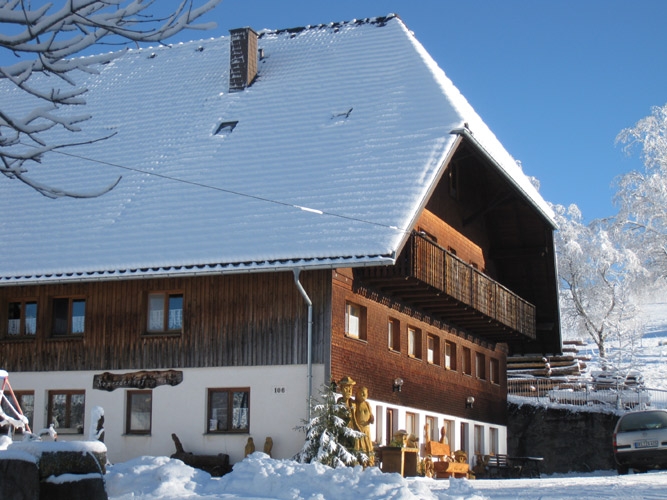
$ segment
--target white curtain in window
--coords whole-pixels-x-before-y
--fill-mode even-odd
[[[248,416],[249,418],[248,399],[248,392],[236,392],[233,394],[232,423],[232,429],[247,429],[249,426]]]
[[[168,330],[177,330],[181,329],[182,325],[182,309],[175,309],[169,310],[168,317]]]
[[[72,321],[72,333],[83,333],[84,331],[85,316],[73,316]]]
[[[36,318],[26,318],[25,323],[26,334],[30,335],[34,335],[36,332]]]
[[[9,320],[8,321],[8,334],[11,335],[16,335],[20,334],[20,319],[11,319]]]
[[[416,334],[415,330],[411,329],[408,329],[408,354],[414,356],[416,355]]]
[[[164,296],[161,294],[157,295],[149,295],[148,331],[162,331],[164,328]]]
[[[358,307],[351,304],[347,304],[346,311],[346,333],[353,337],[359,337],[360,325],[360,311]]]

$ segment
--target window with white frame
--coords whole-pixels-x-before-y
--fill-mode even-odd
[[[439,434],[438,421],[437,417],[431,416],[426,416],[425,421],[426,419],[426,424],[428,432],[428,437],[430,441],[439,441]]]
[[[417,328],[412,327],[408,327],[408,355],[415,358],[420,359],[422,355],[421,350],[422,349],[421,344],[421,330]]]
[[[484,454],[484,427],[480,425],[474,425],[474,453],[479,455]]]
[[[416,436],[420,436],[419,427],[419,418],[418,414],[411,412],[406,412],[406,431],[410,434]]]
[[[385,430],[384,442],[388,444],[392,441],[397,430],[399,425],[398,410],[399,409],[395,408],[387,407],[385,413]]]
[[[465,422],[461,422],[460,427],[460,449],[469,454],[469,438],[468,434],[469,428],[469,424]]]
[[[36,334],[37,314],[37,301],[13,301],[8,303],[8,312],[7,335],[13,337],[17,337],[21,336],[32,337]]]
[[[427,335],[427,359],[428,363],[439,365],[440,363],[440,340],[438,336],[434,335]]]
[[[375,410],[375,441],[380,444],[383,444],[384,422],[384,407],[380,405],[376,405]]]
[[[445,345],[444,349],[445,355],[445,368],[449,370],[456,370],[456,344],[450,341],[445,341]]]
[[[183,328],[183,294],[180,292],[167,293],[169,292],[160,292],[158,293],[150,293],[148,296],[148,306],[147,329],[149,333],[168,332],[181,332]]]
[[[443,424],[440,429],[440,433],[439,440],[444,443],[449,444],[453,446],[455,441],[453,431],[454,433],[454,422],[450,420],[443,419]]]
[[[498,429],[494,427],[489,427],[489,448],[488,453],[492,455],[497,455],[499,451],[499,433]]]
[[[475,363],[476,377],[481,380],[486,380],[486,358],[484,354],[480,353],[475,353]]]
[[[496,384],[500,384],[500,364],[498,359],[494,358],[490,358],[490,372],[489,376],[492,383]]]
[[[394,351],[400,352],[400,324],[399,320],[392,318],[388,318],[388,348]]]
[[[464,375],[472,375],[472,367],[471,352],[470,348],[463,347],[462,352],[462,367]]]
[[[345,313],[345,335],[352,338],[366,340],[366,308],[351,302],[346,302]]]

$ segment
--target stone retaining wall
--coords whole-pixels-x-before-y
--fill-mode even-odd
[[[540,472],[548,473],[584,472],[615,469],[612,445],[612,434],[619,415],[612,413],[600,413],[584,410],[578,411],[541,407],[527,404],[519,405],[508,402],[508,456],[539,456],[544,457]]]

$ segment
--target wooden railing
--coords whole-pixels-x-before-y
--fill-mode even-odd
[[[516,331],[534,338],[536,329],[535,318],[535,306],[520,297],[502,285],[425,237],[414,232],[396,264],[396,271],[407,277],[413,277],[426,284],[445,293],[462,304],[466,305]]]

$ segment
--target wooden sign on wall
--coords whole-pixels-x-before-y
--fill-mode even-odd
[[[105,390],[110,392],[118,388],[153,389],[158,386],[165,385],[175,386],[181,383],[183,379],[183,372],[175,370],[167,370],[159,371],[141,371],[122,374],[114,374],[109,372],[105,372],[99,375],[95,375],[93,379],[93,389]]]

